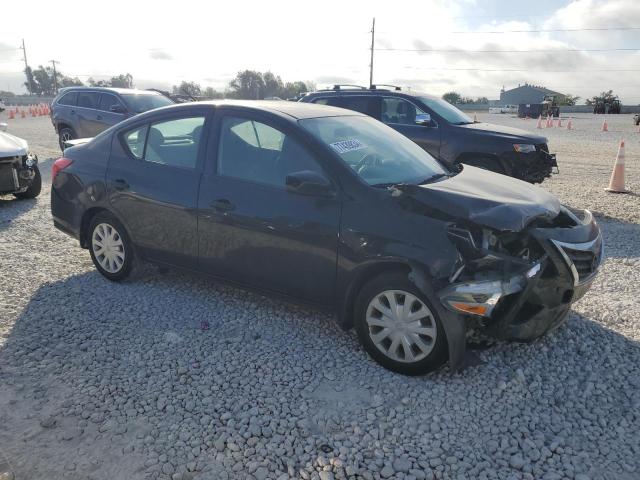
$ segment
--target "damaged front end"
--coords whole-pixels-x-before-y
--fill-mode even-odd
[[[603,243],[601,233],[591,213],[585,210],[580,219],[565,207],[552,219],[541,217],[532,221],[521,231],[502,231],[463,222],[454,224],[448,229],[448,236],[459,252],[459,261],[446,285],[436,293],[446,309],[472,318],[490,334],[498,338],[525,341],[533,340],[559,325],[564,319],[572,304],[584,295],[593,281],[603,257]]]

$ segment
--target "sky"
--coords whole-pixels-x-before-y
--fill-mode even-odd
[[[465,96],[498,98],[501,87],[508,89],[527,82],[585,98],[612,88],[625,104],[640,104],[640,0],[489,0],[349,1],[325,0],[321,2],[277,1],[209,2],[202,1],[160,2],[110,0],[106,3],[66,0],[62,9],[57,2],[34,0],[27,2],[9,2],[0,31],[0,90],[24,91],[23,51],[18,49],[24,37],[29,64],[34,68],[55,59],[64,75],[101,79],[124,73],[132,74],[136,88],[168,88],[184,80],[223,90],[240,69],[271,70],[285,81],[304,80],[323,88],[334,83],[368,84],[372,17],[377,18],[373,83],[388,83],[436,95],[455,90]],[[628,30],[583,30],[622,27]]]

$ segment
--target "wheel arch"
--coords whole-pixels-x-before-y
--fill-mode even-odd
[[[92,219],[100,213],[106,213],[112,216],[122,224],[125,229],[127,234],[130,236],[129,230],[125,222],[113,211],[103,206],[95,206],[86,210],[81,217],[79,234],[81,248],[89,248],[89,234],[88,230]]]
[[[456,164],[464,163],[467,159],[482,159],[491,161],[496,162],[498,166],[502,169],[505,175],[511,175],[512,170],[510,166],[504,160],[500,155],[495,154],[491,153],[469,152],[463,152],[458,155],[453,163]]]

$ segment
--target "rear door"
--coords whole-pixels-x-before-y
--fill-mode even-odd
[[[100,133],[101,125],[97,117],[101,114],[98,108],[100,97],[100,93],[96,91],[78,91],[77,104],[75,109],[76,121],[76,133],[79,138],[93,137]]]
[[[406,99],[398,97],[382,97],[381,102],[381,115],[379,120],[401,133],[416,143],[438,160],[440,154],[441,138],[441,132],[433,117],[431,123],[426,125],[421,125],[416,123],[416,119],[417,115],[428,113],[432,116],[431,112],[425,111]]]
[[[96,125],[100,132],[105,130],[111,126],[115,125],[126,118],[126,108],[118,98],[117,96],[110,93],[102,93],[100,96],[98,110],[96,117]],[[115,107],[116,111],[112,111]]]
[[[111,207],[123,221],[139,251],[147,258],[155,261],[194,268],[197,257],[197,200],[202,164],[202,138],[208,110],[201,109],[181,110],[154,117],[151,121],[134,125],[114,136],[107,175],[107,186]]]

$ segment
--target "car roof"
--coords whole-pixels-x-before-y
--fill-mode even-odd
[[[74,86],[72,87],[66,87],[60,89],[60,94],[65,93],[71,91],[88,91],[107,92],[119,94],[142,95],[161,95],[159,92],[155,91],[136,89],[109,87]]]
[[[202,104],[216,106],[235,106],[273,113],[282,116],[287,116],[296,120],[312,118],[340,116],[365,116],[365,115],[351,110],[335,107],[315,104],[281,100],[277,101],[259,100],[216,100],[211,101],[184,103],[179,105],[164,107],[165,108],[188,108],[193,105]]]

